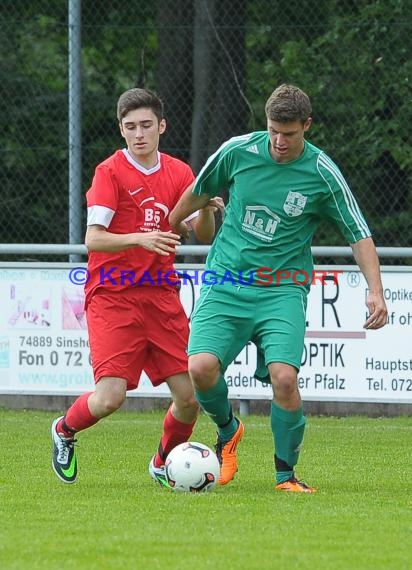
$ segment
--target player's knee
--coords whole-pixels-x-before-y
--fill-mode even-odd
[[[106,416],[114,412],[120,408],[124,401],[126,396],[126,393],[122,391],[117,391],[109,392],[105,392],[100,394],[96,394],[96,404],[100,412],[100,416]]]
[[[203,353],[190,356],[188,366],[190,376],[196,387],[200,387],[207,386],[214,383],[219,373],[220,367],[219,361],[215,355]]]
[[[92,413],[94,410],[96,417],[103,417],[108,415],[120,408],[126,397],[127,383],[125,379],[110,377],[104,377],[97,383],[95,392],[91,397],[93,400],[93,408]]]
[[[196,399],[194,393],[190,398],[186,400],[184,404],[186,408],[194,411],[197,413],[199,410],[199,405]]]
[[[297,387],[297,379],[295,369],[290,366],[281,366],[274,369],[270,370],[271,379],[275,394],[282,397],[282,399],[287,399],[295,394]]]
[[[196,416],[199,410],[199,405],[196,399],[195,398],[194,394],[191,394],[177,400],[175,400],[176,405],[181,411],[194,413],[193,414]]]

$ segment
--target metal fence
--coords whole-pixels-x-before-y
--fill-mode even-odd
[[[338,0],[184,0],[143,2],[120,0],[23,0],[3,0],[0,5],[0,163],[0,243],[80,243],[85,227],[85,195],[96,164],[122,145],[116,119],[116,101],[121,92],[133,86],[153,88],[164,98],[168,128],[162,139],[162,149],[189,162],[196,172],[224,139],[252,130],[265,128],[264,104],[271,91],[282,82],[296,83],[310,94],[314,110],[314,125],[307,138],[328,152],[341,167],[365,213],[379,247],[411,247],[412,237],[412,209],[411,186],[412,154],[410,131],[412,112],[412,3],[407,0],[368,1]],[[346,245],[336,229],[323,225],[315,235],[314,245]]]

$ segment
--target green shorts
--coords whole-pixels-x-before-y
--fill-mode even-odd
[[[246,286],[222,285],[202,286],[192,318],[188,349],[188,354],[209,353],[213,354],[220,360],[223,373],[250,340],[254,342],[265,366],[273,362],[287,363],[299,370],[303,351],[306,320],[307,292],[302,286],[284,285],[274,288]]]

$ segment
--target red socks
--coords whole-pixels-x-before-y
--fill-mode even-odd
[[[175,447],[181,443],[188,441],[193,431],[195,423],[186,424],[176,419],[172,414],[170,407],[165,416],[163,424],[163,433],[160,441],[159,448],[154,460],[155,467],[162,466],[169,452]],[[73,438],[76,432],[83,430],[90,427],[100,420],[91,414],[88,405],[88,399],[91,392],[82,395],[76,400],[68,410],[63,418],[58,423],[56,427],[57,432],[67,438]]]
[[[82,395],[77,399],[67,411],[65,416],[58,423],[56,427],[57,433],[61,434],[65,437],[73,437],[75,433],[90,427],[99,421],[99,418],[97,418],[91,414],[87,402],[91,392]]]
[[[154,459],[154,464],[157,468],[162,466],[169,452],[175,447],[181,443],[188,441],[193,431],[195,423],[187,424],[183,423],[175,418],[172,414],[170,408],[169,408],[164,419],[163,426],[163,432],[158,451]]]

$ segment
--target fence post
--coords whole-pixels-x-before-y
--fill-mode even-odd
[[[68,106],[69,112],[68,121],[69,139],[68,143],[69,149],[69,244],[78,244],[84,242],[81,233],[82,224],[81,209],[81,175],[82,171],[81,156],[81,0],[68,0],[68,43],[69,71]],[[80,256],[72,254],[69,261],[76,262],[81,260]]]
[[[250,401],[248,400],[240,400],[239,403],[239,411],[240,415],[244,416],[248,416],[250,413]]]

